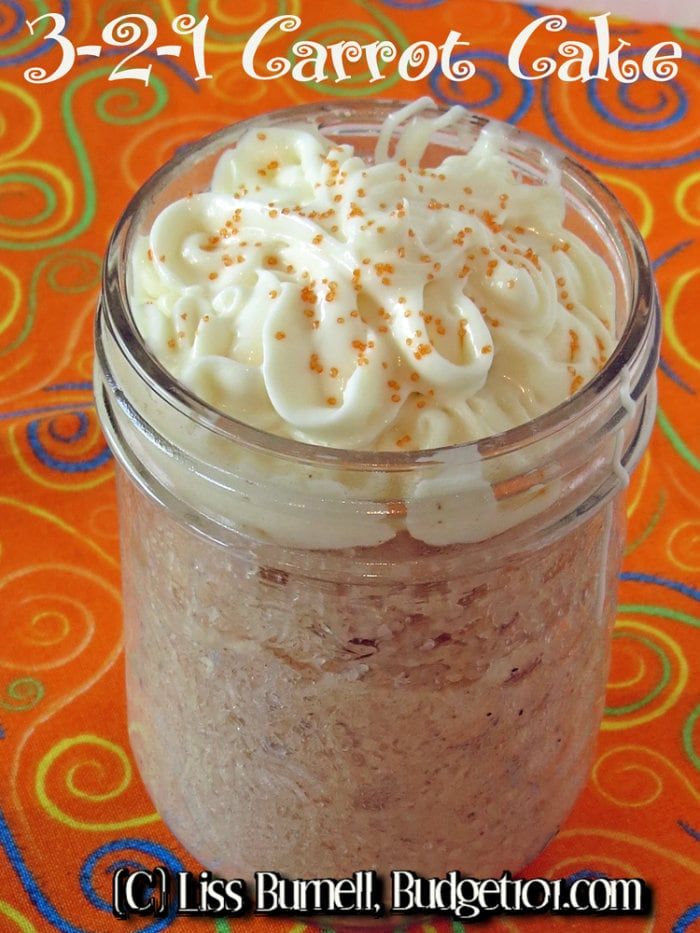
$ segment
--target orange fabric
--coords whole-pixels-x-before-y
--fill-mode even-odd
[[[643,877],[655,888],[656,916],[644,919],[499,919],[491,924],[495,930],[682,930],[700,928],[700,698],[698,689],[700,605],[700,334],[697,312],[700,295],[700,34],[616,21],[613,29],[636,49],[674,38],[685,49],[677,80],[668,84],[600,82],[565,84],[555,78],[525,85],[509,74],[504,57],[513,38],[537,13],[536,8],[474,0],[349,0],[340,7],[307,0],[190,6],[211,16],[207,65],[215,79],[195,82],[187,45],[180,60],[153,59],[152,85],[106,81],[114,60],[84,58],[59,82],[32,86],[21,77],[26,67],[55,65],[56,50],[36,58],[23,20],[41,14],[43,3],[0,2],[0,387],[0,931],[105,931],[125,928],[106,911],[112,865],[124,858],[152,863],[165,855],[196,867],[158,818],[131,764],[125,721],[113,466],[97,423],[91,394],[92,326],[101,257],[114,222],[136,187],[180,145],[242,116],[335,94],[411,97],[425,91],[506,118],[567,147],[600,174],[627,206],[647,237],[665,307],[659,419],[653,440],[629,490],[629,535],[606,713],[594,772],[570,819],[527,875],[563,875],[582,870]],[[341,38],[442,41],[453,27],[470,39],[479,76],[463,84],[350,81],[340,86],[252,80],[241,71],[241,39],[278,10],[300,11],[302,30],[266,48],[279,54],[305,32],[321,43]],[[169,42],[170,0],[85,2],[62,3],[74,44],[98,42],[105,20],[139,10],[157,18],[161,42]],[[292,921],[179,921],[175,930],[292,929]],[[544,54],[564,39],[584,39],[589,20],[573,14],[564,33],[537,35],[532,48]],[[128,929],[151,928],[153,920],[135,922]],[[440,922],[436,930],[462,929]]]

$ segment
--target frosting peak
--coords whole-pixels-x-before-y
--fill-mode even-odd
[[[535,186],[517,178],[505,155],[502,134],[485,129],[468,153],[448,155],[438,166],[420,167],[426,148],[437,131],[460,118],[460,107],[431,120],[419,115],[423,101],[394,113],[379,136],[373,163],[361,159],[350,145],[333,143],[310,124],[251,129],[217,163],[210,190],[179,200],[163,210],[134,251],[130,287],[134,318],[148,345],[174,375],[216,408],[264,430],[316,444],[357,449],[427,449],[475,440],[532,419],[576,392],[603,364],[613,345],[614,288],[611,274],[600,257],[565,227],[565,197],[556,182]],[[388,156],[391,131],[408,120],[392,156]]]

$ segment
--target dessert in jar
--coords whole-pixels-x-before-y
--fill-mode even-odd
[[[406,106],[385,102],[293,108],[235,125],[180,153],[144,186],[119,223],[110,244],[97,325],[97,395],[103,426],[118,460],[129,722],[133,749],[147,788],[172,831],[205,866],[230,878],[270,869],[295,877],[340,877],[359,869],[409,868],[430,877],[455,869],[481,878],[521,869],[543,848],[567,815],[587,775],[602,711],[624,528],[624,487],[646,444],[655,409],[658,306],[648,258],[635,226],[614,197],[586,170],[537,138],[457,108],[443,112],[424,99]]]

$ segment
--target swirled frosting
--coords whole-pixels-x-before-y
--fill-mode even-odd
[[[151,350],[177,379],[219,410],[269,432],[319,445],[370,450],[427,449],[475,440],[526,422],[566,400],[600,370],[614,343],[614,282],[605,262],[565,226],[565,198],[555,178],[536,186],[518,177],[505,157],[502,132],[487,127],[468,152],[448,155],[435,167],[422,166],[425,150],[441,129],[464,115],[458,107],[434,119],[420,115],[430,101],[421,100],[393,114],[381,131],[372,162],[358,156],[351,145],[332,142],[312,124],[251,129],[218,160],[209,191],[193,194],[167,206],[136,244],[129,273],[134,320]],[[393,154],[389,154],[390,138],[404,124]]]

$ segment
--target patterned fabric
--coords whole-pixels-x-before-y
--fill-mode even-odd
[[[511,40],[540,10],[534,5],[491,4],[485,0],[347,0],[342,6],[306,0],[261,0],[254,4],[191,1],[192,14],[210,13],[206,64],[215,79],[196,82],[190,59],[156,59],[150,84],[106,81],[115,61],[81,57],[63,80],[39,86],[24,82],[23,69],[41,64],[53,69],[57,54],[40,35],[32,39],[23,23],[48,9],[41,0],[0,0],[0,573],[0,931],[98,932],[125,929],[109,912],[111,873],[116,865],[138,863],[197,868],[153,810],[132,763],[125,724],[117,538],[112,459],[98,426],[91,392],[92,324],[102,256],[111,227],[137,186],[181,145],[236,119],[272,108],[325,97],[378,96],[411,97],[427,91],[442,102],[458,102],[506,119],[555,141],[595,170],[625,203],[646,236],[664,299],[664,338],[658,425],[629,493],[629,531],[605,718],[594,770],[572,816],[527,875],[564,876],[582,872],[644,877],[655,888],[655,916],[642,919],[501,919],[491,923],[494,930],[683,931],[700,928],[700,647],[700,325],[700,34],[616,21],[613,29],[637,52],[665,39],[681,41],[685,54],[676,80],[666,82],[563,84],[556,77],[526,84],[509,74],[506,57]],[[478,77],[453,85],[438,74],[414,86],[390,76],[371,85],[366,78],[317,85],[248,79],[241,68],[242,45],[252,29],[280,11],[299,12],[304,23],[293,39],[390,39],[400,47],[420,38],[442,42],[452,27],[471,40]],[[177,10],[170,0],[64,0],[48,6],[63,11],[74,44],[97,42],[104,22],[128,11],[153,15],[163,36]],[[129,924],[129,930],[303,930],[305,925],[279,920],[151,920]],[[566,32],[535,37],[533,48],[544,54],[564,39],[590,39],[590,21],[572,13]],[[290,36],[265,47],[269,54],[287,52]],[[433,929],[461,931],[461,925],[439,922]]]

